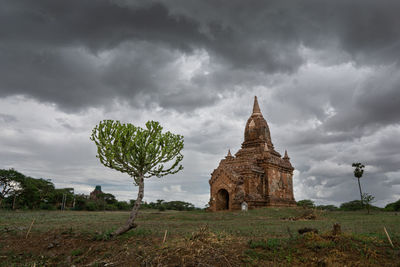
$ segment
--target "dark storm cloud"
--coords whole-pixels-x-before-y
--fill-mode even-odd
[[[0,13],[1,20],[0,33],[5,42],[24,42],[29,41],[29,45],[72,46],[84,46],[96,51],[113,47],[127,40],[133,39],[138,40],[161,41],[184,49],[188,49],[186,40],[194,41],[200,37],[196,30],[196,25],[189,19],[179,16],[169,16],[168,11],[163,5],[158,3],[150,4],[143,3],[133,6],[128,6],[121,1],[100,0],[96,1],[82,0],[61,1],[43,0],[39,2],[2,0],[3,4]]]
[[[210,92],[226,91],[227,87],[234,88],[235,82],[249,78],[249,73],[290,73],[296,71],[306,60],[300,51],[302,46],[327,52],[332,57],[338,57],[338,51],[347,55],[341,60],[357,62],[358,66],[397,63],[398,57],[400,22],[396,12],[400,6],[398,1],[387,1],[383,4],[377,1],[303,1],[299,2],[265,1],[207,1],[196,2],[192,1],[144,2],[120,1],[54,1],[44,0],[39,2],[2,0],[0,12],[0,67],[1,71],[0,95],[24,94],[53,103],[71,111],[79,110],[83,107],[105,105],[112,99],[129,99],[134,104],[155,102],[164,107],[188,110],[189,102],[193,108],[214,103],[202,93],[195,96],[201,101],[193,101],[193,94],[206,88],[199,82],[205,79],[198,73],[192,79],[193,84],[177,84],[176,77],[165,72],[169,63],[183,55],[191,55],[201,48],[211,57],[210,61],[224,67],[218,71],[212,68],[206,86]],[[222,80],[233,71],[238,76],[230,82],[226,80],[222,89],[217,81]],[[109,62],[100,57],[109,50],[118,55]],[[247,87],[257,86],[262,81],[252,80]],[[167,84],[172,84],[178,90],[174,92]],[[162,97],[153,97],[161,93]]]
[[[160,84],[168,84],[175,75],[164,77],[160,73],[167,75],[164,71],[170,62],[181,56],[173,51],[175,48],[185,52],[189,50],[191,42],[195,42],[199,36],[194,23],[183,17],[169,15],[165,7],[159,4],[130,7],[116,1],[43,1],[39,4],[28,1],[19,2],[11,1],[2,1],[5,8],[0,10],[0,35],[2,39],[0,46],[0,67],[1,73],[0,96],[17,94],[28,95],[44,101],[58,104],[61,108],[73,111],[89,106],[105,105],[116,98],[133,100],[139,93],[151,95],[162,88]],[[106,61],[102,61],[101,55],[104,51],[113,53]],[[165,49],[160,43],[165,44]]]
[[[369,166],[364,180],[367,192],[373,192],[378,199],[393,198],[398,182],[400,150],[398,139],[400,106],[400,28],[400,1],[348,0],[262,1],[220,0],[198,1],[177,0],[165,1],[95,0],[51,0],[31,1],[0,0],[0,107],[0,162],[6,166],[31,171],[38,176],[54,176],[60,183],[65,177],[79,183],[80,178],[86,179],[86,185],[109,179],[94,159],[95,151],[88,138],[92,125],[105,116],[140,123],[152,116],[168,128],[177,127],[185,137],[185,172],[171,178],[161,191],[154,183],[154,195],[186,192],[207,193],[209,174],[230,147],[234,154],[243,140],[243,128],[251,110],[251,98],[257,93],[263,114],[270,125],[273,141],[278,151],[282,153],[287,149],[297,172],[295,186],[304,197],[327,201],[353,200],[358,193],[351,167],[352,161],[360,161]]]

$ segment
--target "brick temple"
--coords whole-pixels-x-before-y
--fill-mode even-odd
[[[227,210],[238,210],[245,207],[250,209],[253,208],[269,206],[295,206],[295,202],[293,194],[293,173],[294,169],[286,150],[284,157],[274,149],[268,125],[261,112],[258,104],[257,97],[255,97],[252,114],[247,121],[244,133],[244,140],[239,151],[233,157],[229,150],[226,157],[220,161],[219,165],[212,173],[209,182],[211,195],[209,205],[210,211]]]

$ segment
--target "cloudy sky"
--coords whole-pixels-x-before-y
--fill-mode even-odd
[[[121,200],[136,199],[136,189],[128,176],[102,166],[96,158],[96,147],[89,138],[92,128],[102,119],[113,119],[141,126],[148,120],[157,120],[168,130],[185,136],[184,171],[161,179],[151,178],[145,183],[145,200],[184,200],[202,207],[208,202],[210,174],[230,148],[234,153],[240,148],[245,124],[251,112],[254,94],[258,96],[261,109],[270,127],[273,143],[280,153],[287,149],[295,167],[294,188],[296,200],[311,199],[320,204],[337,204],[359,198],[357,183],[352,173],[351,162],[362,162],[367,166],[362,182],[363,190],[375,196],[377,205],[382,206],[400,198],[400,32],[400,1],[354,0],[257,1],[225,0],[194,1],[182,0],[157,1],[103,0],[0,0],[0,168],[13,168],[29,176],[51,179],[57,187],[74,187],[77,193],[89,193],[97,185],[102,185],[103,191],[113,193]]]

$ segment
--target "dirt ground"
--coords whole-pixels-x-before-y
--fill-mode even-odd
[[[400,266],[400,244],[395,243],[396,248],[392,248],[389,244],[375,238],[357,237],[345,233],[338,235],[333,235],[329,233],[318,234],[311,232],[288,239],[252,239],[235,237],[230,235],[213,233],[205,226],[200,228],[187,237],[171,237],[167,234],[165,243],[162,238],[145,236],[121,237],[114,240],[102,240],[101,235],[95,236],[53,231],[40,234],[36,233],[26,237],[22,234],[3,234],[0,243],[1,250],[0,255],[1,266],[147,266],[275,266],[279,265],[306,266]]]
[[[116,212],[0,212],[0,266],[225,266],[388,266],[400,266],[400,236],[399,232],[400,216],[390,213],[377,213],[369,216],[362,212],[356,213],[341,212],[321,213],[311,216],[303,210],[266,208],[242,213],[168,212],[143,211],[138,220],[137,228],[115,239],[110,239],[108,234],[112,228],[123,222],[128,213]],[[387,228],[391,236],[394,248],[391,246],[383,230],[383,225]],[[333,234],[333,226],[336,222],[341,225],[341,230]],[[28,230],[33,220],[34,224],[31,231]]]

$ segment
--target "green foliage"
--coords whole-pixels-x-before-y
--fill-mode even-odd
[[[131,199],[130,203],[123,201],[118,201],[113,194],[103,192],[96,195],[96,199],[90,199],[89,196],[82,194],[74,194],[74,188],[66,188],[56,189],[50,180],[42,179],[37,179],[26,176],[14,170],[0,170],[1,175],[9,177],[18,182],[18,191],[15,191],[16,197],[16,206],[20,209],[34,209],[53,210],[60,209],[62,201],[63,195],[66,195],[66,207],[74,210],[81,210],[94,211],[105,210],[109,211],[124,210],[130,210],[132,207],[135,201]],[[182,201],[176,201],[166,202],[163,200],[157,200],[157,202],[144,203],[142,208],[146,208],[164,210],[194,210],[195,208],[193,204]],[[3,207],[11,209],[14,197],[14,194],[9,194],[4,200]],[[75,204],[73,208],[73,203]]]
[[[88,196],[83,194],[79,194],[75,195],[75,205],[73,209],[76,210],[86,210],[86,205],[88,200]]]
[[[71,255],[74,256],[79,256],[83,254],[83,251],[80,249],[75,249],[71,251]]]
[[[249,247],[253,249],[257,248],[261,248],[265,249],[267,248],[267,244],[265,240],[261,239],[262,240],[256,240],[250,239],[248,242]]]
[[[384,209],[386,211],[400,211],[400,199],[395,202],[387,204]]]
[[[113,233],[114,229],[109,229],[103,232],[96,232],[93,237],[93,240],[98,241],[103,241],[110,240],[112,236],[112,231]]]
[[[56,208],[55,206],[49,203],[40,203],[40,204],[39,208],[43,210],[55,210]]]
[[[354,170],[354,176],[357,178],[361,178],[363,174],[364,170],[363,170],[365,166],[363,164],[359,163],[354,163],[353,162],[352,167],[356,168]]]
[[[276,249],[280,246],[281,242],[281,240],[276,238],[270,238],[266,240],[262,239],[256,240],[250,239],[248,242],[249,247],[253,249],[258,248],[260,248],[272,250]]]
[[[364,171],[363,169],[365,166],[363,164],[359,163],[354,163],[353,162],[352,167],[356,168],[354,170],[354,175],[357,179],[360,193],[360,197],[361,205],[363,205],[363,196],[360,182],[360,178],[362,177]]]
[[[341,204],[339,209],[345,211],[353,211],[360,210],[364,209],[364,204],[363,206],[360,200],[352,200],[354,201],[346,202]],[[369,204],[369,208],[372,210],[380,210],[380,208]]]
[[[364,193],[362,196],[362,200],[365,205],[366,205],[368,212],[368,213],[370,212],[371,204],[374,201],[375,197],[367,193]]]
[[[354,200],[352,201],[343,203],[340,205],[340,209],[344,211],[352,211],[361,210],[363,209],[363,205],[362,205],[360,200]]]
[[[182,201],[173,201],[167,202],[163,200],[157,200],[157,202],[143,203],[140,208],[147,209],[157,209],[161,211],[168,210],[187,211],[194,210],[196,209],[192,203],[190,203]]]
[[[30,209],[35,209],[39,208],[42,202],[48,203],[52,203],[54,193],[55,189],[54,184],[50,180],[46,180],[41,178],[37,179],[29,177],[25,177],[25,178],[21,180],[21,191],[20,196],[22,196],[18,198],[18,205],[21,206],[26,207]]]
[[[131,206],[125,201],[119,201],[114,205],[116,206],[118,210],[130,210],[131,208]]]
[[[184,146],[183,136],[173,134],[169,132],[162,133],[162,127],[158,122],[152,121],[147,121],[145,129],[129,124],[122,124],[118,121],[108,120],[104,120],[92,130],[91,140],[94,141],[97,147],[97,156],[103,165],[129,175],[133,178],[134,182],[139,188],[136,202],[132,209],[131,214],[125,225],[116,230],[112,235],[119,235],[128,231],[134,227],[134,222],[137,216],[144,194],[144,178],[148,178],[155,176],[159,178],[169,174],[173,174],[183,169],[183,167],[180,163],[184,157],[181,153]],[[170,164],[169,166],[164,164]]]
[[[307,199],[303,200],[297,201],[297,206],[300,206],[304,208],[314,208],[315,206],[314,201]]]
[[[337,207],[333,205],[319,205],[315,208],[322,210],[333,211],[338,210],[338,207]]]
[[[85,205],[86,209],[86,210],[91,211],[101,210],[99,206],[96,201],[90,200],[88,200]]]
[[[161,177],[169,174],[173,174],[183,169],[182,165],[179,164],[183,158],[181,151],[183,148],[183,136],[173,134],[169,132],[162,133],[162,127],[158,122],[152,121],[147,122],[145,130],[128,123],[123,125],[119,121],[105,120],[95,127],[92,132],[91,138],[95,143],[97,147],[98,157],[101,163],[105,166],[130,175],[134,179],[134,183],[138,186],[140,177],[148,178],[154,176]],[[167,167],[163,164],[174,161],[171,166]]]
[[[19,194],[21,185],[20,184],[23,179],[24,179],[24,175],[18,172],[13,169],[6,170],[1,168],[0,173],[0,207],[1,205],[3,200],[7,197],[13,195]]]

